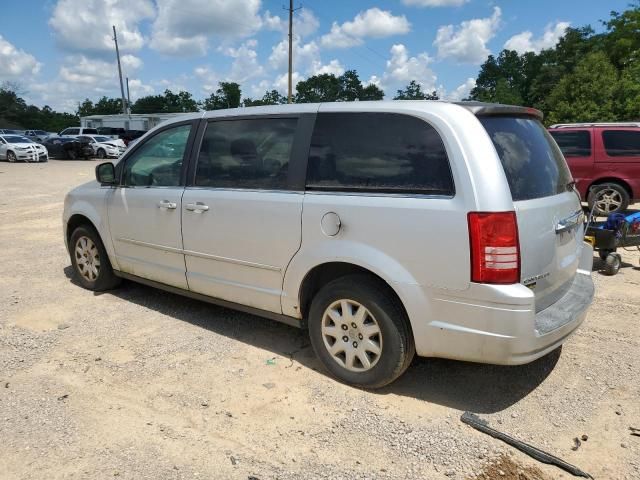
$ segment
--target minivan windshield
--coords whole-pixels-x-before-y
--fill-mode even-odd
[[[563,155],[555,142],[545,128],[537,119],[525,117],[487,116],[479,118],[490,137],[501,161],[511,192],[514,201],[520,201],[541,198],[555,195],[567,191],[569,185],[572,181],[572,177]]]

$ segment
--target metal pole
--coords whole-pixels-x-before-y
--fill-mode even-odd
[[[128,77],[126,77],[126,81],[127,99],[127,114],[130,114],[131,112],[130,89],[129,91],[129,81]]]
[[[293,0],[290,0],[289,13],[289,49],[288,72],[288,103],[291,104],[292,102],[292,85],[293,53],[293,11],[294,13],[293,4]]]
[[[122,109],[123,114],[127,113],[126,101],[125,98],[121,66],[117,39],[116,28],[114,24],[113,31],[116,51],[118,68],[119,74],[120,87],[121,91]]]

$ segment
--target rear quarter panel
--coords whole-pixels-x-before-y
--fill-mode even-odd
[[[299,317],[299,289],[306,274],[318,264],[335,261],[351,263],[371,270],[392,286],[407,308],[412,323],[427,320],[428,314],[423,307],[412,312],[409,305],[425,305],[408,297],[420,292],[423,301],[435,291],[464,291],[470,287],[470,263],[467,213],[482,204],[484,209],[499,211],[513,210],[508,184],[493,145],[482,125],[472,113],[455,105],[430,102],[427,110],[422,102],[406,102],[406,107],[367,104],[361,101],[357,112],[372,111],[398,113],[416,116],[428,122],[440,133],[449,158],[456,191],[452,198],[403,195],[307,192],[304,201],[302,227],[302,245],[288,267],[284,282],[283,313]],[[329,237],[321,231],[321,218],[328,212],[335,212],[340,218],[343,227],[335,237]],[[334,104],[320,107],[320,111],[350,111],[349,105]]]

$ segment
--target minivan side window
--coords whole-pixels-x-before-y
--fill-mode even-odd
[[[560,148],[565,157],[586,157],[591,156],[591,136],[589,130],[563,131],[556,131],[552,130],[550,133]]]
[[[157,186],[180,186],[181,171],[187,143],[191,129],[191,124],[187,124],[165,129],[147,140],[125,159],[124,174],[124,186],[142,186],[146,187]]]
[[[406,115],[391,113],[320,113],[317,117],[310,147],[306,185],[308,190],[392,193],[411,193],[450,196],[454,195],[454,184],[447,154],[441,137],[433,127],[421,119]]]
[[[608,130],[602,132],[604,147],[607,155],[614,157],[623,156],[640,156],[640,131],[624,130]]]
[[[287,188],[289,162],[297,124],[297,118],[256,118],[246,119],[212,121],[208,125],[203,138],[196,168],[195,185],[203,187],[282,190]]]

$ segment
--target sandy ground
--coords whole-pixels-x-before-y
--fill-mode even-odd
[[[558,455],[600,479],[640,479],[640,437],[630,435],[629,427],[640,427],[640,255],[622,251],[625,263],[617,277],[606,277],[594,271],[598,295],[584,325],[561,350],[523,367],[501,367],[442,360],[417,359],[401,380],[379,392],[366,392],[341,385],[323,373],[304,332],[253,316],[237,313],[128,282],[116,291],[97,295],[74,285],[62,237],[61,216],[64,195],[70,188],[92,178],[95,161],[52,161],[47,164],[0,164],[0,477],[4,479],[80,478],[173,479],[210,478],[236,479],[339,478],[492,478],[551,479],[572,477],[553,467],[544,466],[459,422],[462,411],[471,410],[485,417],[493,426]],[[574,437],[589,438],[574,452]]]

